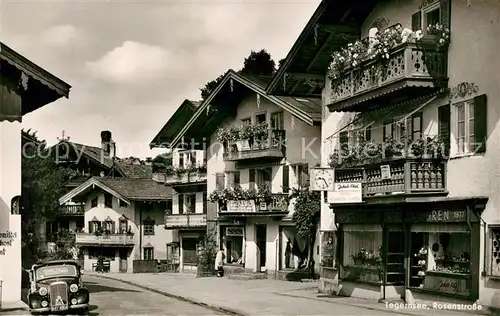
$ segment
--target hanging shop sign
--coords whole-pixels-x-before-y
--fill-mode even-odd
[[[382,165],[380,166],[381,174],[381,179],[384,180],[390,180],[391,178],[391,170],[389,165]]]
[[[334,183],[334,191],[327,191],[327,199],[328,203],[332,204],[347,203],[358,203],[362,202],[362,183]]]

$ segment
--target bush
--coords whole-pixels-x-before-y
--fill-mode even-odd
[[[209,276],[213,276],[215,273],[215,262],[216,256],[218,251],[217,244],[212,234],[208,233],[204,238],[199,241],[198,247],[197,270],[197,277]]]

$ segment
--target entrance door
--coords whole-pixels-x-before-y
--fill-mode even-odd
[[[119,264],[119,268],[120,272],[122,272],[126,273],[128,269],[128,249],[120,249],[119,252],[120,261]]]
[[[265,271],[266,261],[266,225],[256,225],[256,243],[260,254],[260,258],[259,262],[260,266],[260,271]]]
[[[387,282],[393,285],[403,285],[405,280],[404,265],[404,259],[405,249],[404,244],[405,238],[404,231],[391,231],[389,227],[387,245],[388,243],[387,256]]]

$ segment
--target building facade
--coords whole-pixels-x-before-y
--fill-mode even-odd
[[[496,61],[490,49],[478,50],[481,44],[488,45],[490,38],[498,38],[497,32],[500,9],[494,2],[469,3],[458,1],[430,1],[385,2],[370,1],[360,9],[351,7],[348,1],[339,1],[333,11],[333,4],[323,1],[303,32],[270,89],[277,94],[295,93],[288,88],[280,89],[278,84],[284,73],[298,73],[299,64],[311,59],[305,39],[314,36],[313,27],[323,28],[315,53],[325,58],[316,58],[308,74],[317,78],[323,94],[323,104],[330,110],[323,116],[323,165],[335,168],[335,183],[362,183],[362,203],[330,204],[332,213],[325,216],[324,223],[330,223],[334,213],[337,233],[336,271],[340,286],[335,289],[341,294],[385,299],[402,297],[408,302],[415,300],[451,300],[476,301],[485,306],[498,307],[496,276],[496,228],[498,221],[498,181],[493,180],[498,174],[498,117],[494,104],[499,96],[498,75],[490,68]],[[470,38],[474,38],[475,45],[470,45]]]
[[[307,264],[307,242],[297,232],[291,220],[293,204],[288,201],[291,187],[306,186],[308,181],[308,168],[319,164],[320,110],[319,99],[274,98],[267,96],[264,90],[269,78],[238,73],[230,70],[216,89],[198,108],[190,120],[173,140],[172,145],[177,146],[182,138],[187,145],[202,144],[207,153],[207,191],[209,200],[206,218],[215,218],[218,243],[225,253],[225,263],[228,271],[262,273],[278,277],[278,272],[299,270]]]
[[[60,199],[61,206],[71,201],[83,202],[85,206],[85,222],[83,231],[76,233],[76,244],[83,250],[85,270],[94,271],[96,267],[99,255],[110,262],[110,272],[151,272],[156,271],[158,260],[166,260],[167,246],[172,240],[171,234],[164,229],[164,214],[171,198],[170,189],[149,179],[137,179],[102,177],[93,177],[68,193]],[[143,261],[153,262],[150,271],[143,271]]]
[[[2,137],[0,139],[0,172],[1,176],[0,195],[0,237],[2,242],[0,260],[0,286],[4,289],[1,293],[0,302],[15,302],[21,300],[21,219],[20,210],[21,180],[21,155],[22,149],[21,126],[22,116],[55,101],[63,96],[67,98],[71,87],[66,83],[31,62],[4,44],[0,42],[0,83],[0,129]]]

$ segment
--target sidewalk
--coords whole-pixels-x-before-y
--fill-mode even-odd
[[[196,278],[194,274],[156,273],[133,274],[117,273],[107,273],[103,274],[88,272],[85,274],[121,281],[170,296],[207,306],[213,309],[239,315],[330,315],[334,314],[343,315],[385,315],[389,313],[395,315],[447,315],[451,316],[470,315],[479,315],[477,311],[466,312],[431,309],[424,310],[410,309],[403,309],[397,310],[388,307],[384,304],[372,301],[345,297],[323,297],[317,293],[318,282],[297,282],[279,281],[270,279],[256,280],[232,280],[225,278]]]
[[[20,311],[26,311],[28,310],[28,306],[22,301],[18,301],[16,302],[3,302],[0,307],[0,314],[11,313],[11,312]]]

